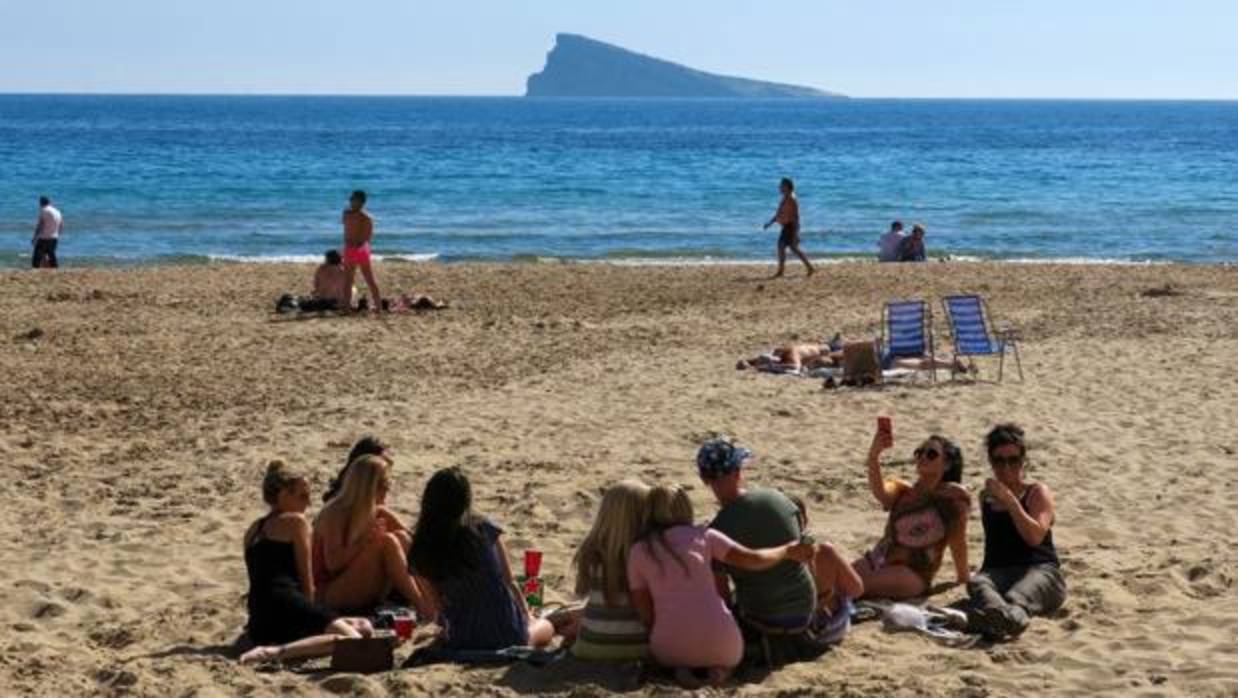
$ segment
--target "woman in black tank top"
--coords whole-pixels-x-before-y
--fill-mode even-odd
[[[1066,589],[1052,535],[1055,511],[1052,495],[1047,485],[1025,481],[1026,448],[1023,430],[1014,424],[1002,424],[994,428],[986,437],[986,446],[994,477],[987,480],[981,503],[982,522],[985,534],[985,557],[980,572],[973,576],[968,588],[971,604],[969,620],[973,630],[995,639],[1018,636],[1027,628],[1029,616],[1047,614],[1059,608],[1065,600]]]
[[[247,664],[278,660],[295,660],[331,654],[336,639],[343,637],[354,638],[371,634],[372,628],[367,620],[359,618],[342,618],[315,603],[312,575],[311,527],[305,515],[310,499],[308,482],[304,475],[280,461],[271,461],[263,481],[263,497],[271,511],[251,525],[244,538],[244,556],[249,579],[247,602],[249,621],[247,628],[251,639],[257,646],[242,655],[240,661]]]

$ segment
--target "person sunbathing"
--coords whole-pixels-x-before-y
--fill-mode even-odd
[[[736,370],[751,370],[781,372],[798,372],[817,368],[837,366],[841,365],[843,355],[837,334],[834,339],[821,344],[811,343],[788,344],[775,349],[770,353],[739,361],[736,366]]]
[[[881,454],[893,446],[893,439],[889,432],[878,430],[870,449],[867,466],[869,487],[874,497],[889,514],[884,534],[875,548],[853,563],[863,582],[864,598],[907,599],[927,594],[943,560],[946,547],[950,549],[959,583],[968,584],[970,577],[967,554],[966,527],[971,495],[960,484],[963,466],[962,452],[949,440],[937,435],[931,436],[913,451],[918,478],[914,484],[898,479],[884,479],[880,462]]]
[[[251,525],[244,536],[244,555],[249,581],[247,630],[256,647],[241,656],[240,661],[245,664],[316,657],[330,654],[337,638],[354,638],[371,634],[372,628],[367,620],[359,618],[343,618],[315,602],[315,587],[311,572],[312,565],[311,528],[304,514],[310,501],[309,485],[305,475],[280,461],[272,461],[268,466],[262,484],[263,499],[270,507],[269,512]]]
[[[384,506],[390,487],[390,461],[381,456],[365,455],[348,465],[340,492],[327,502],[315,521],[313,538],[315,547],[314,574],[319,600],[330,608],[357,610],[369,608],[383,602],[394,589],[420,612],[424,612],[424,600],[408,570],[406,554],[412,539],[404,523]]]

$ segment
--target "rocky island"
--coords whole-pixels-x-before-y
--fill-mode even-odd
[[[665,97],[688,98],[841,98],[842,95],[813,88],[712,74],[634,52],[580,35],[559,34],[543,70],[530,76],[527,81],[526,97]]]

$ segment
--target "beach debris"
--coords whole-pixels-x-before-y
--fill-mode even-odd
[[[1139,293],[1141,297],[1148,298],[1175,297],[1183,295],[1182,291],[1167,283],[1161,286],[1145,289]]]
[[[17,341],[34,341],[44,337],[45,333],[40,327],[34,327],[27,331],[18,335],[15,339]]]

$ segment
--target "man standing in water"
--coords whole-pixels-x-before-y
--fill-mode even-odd
[[[381,297],[371,264],[371,243],[373,235],[373,219],[365,209],[367,194],[361,190],[356,190],[351,194],[349,208],[343,212],[344,242],[343,260],[345,272],[347,276],[345,289],[350,306],[352,299],[352,290],[357,270],[359,267],[370,292],[370,312],[377,313],[381,308]]]
[[[800,248],[800,218],[798,202],[794,192],[794,184],[792,179],[783,177],[780,183],[780,189],[782,196],[780,204],[773,218],[765,224],[763,229],[768,229],[772,224],[777,223],[781,225],[781,233],[777,245],[778,268],[775,278],[783,276],[785,268],[786,250],[789,248],[798,256],[805,266],[809,277],[814,273],[814,268],[807,257]]]
[[[63,227],[63,218],[61,212],[53,206],[49,198],[42,195],[39,200],[40,211],[32,242],[34,247],[32,258],[32,268],[38,268],[43,267],[58,268],[58,260],[56,254],[59,236]]]

